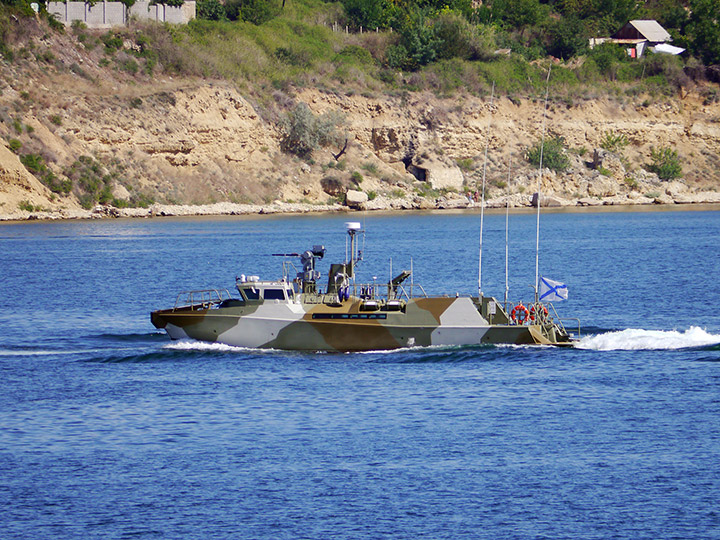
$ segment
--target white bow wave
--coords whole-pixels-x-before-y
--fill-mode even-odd
[[[698,347],[720,344],[720,335],[714,335],[698,327],[691,327],[684,332],[635,329],[629,329],[584,337],[576,344],[576,348],[594,350],[669,350]]]

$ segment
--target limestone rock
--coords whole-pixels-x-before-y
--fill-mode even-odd
[[[657,174],[648,171],[641,168],[634,171],[630,174],[630,178],[638,183],[643,182],[649,184],[657,184],[661,182],[661,181]]]
[[[323,191],[327,194],[331,196],[336,197],[340,196],[346,192],[346,187],[344,183],[338,178],[334,176],[328,176],[321,179],[320,183]]]
[[[610,172],[615,180],[621,181],[620,180],[624,179],[626,171],[625,168],[620,159],[616,154],[600,148],[596,148],[594,151],[593,160],[593,165],[596,170],[604,169]]]
[[[574,204],[570,201],[561,197],[551,194],[546,194],[540,194],[540,207],[557,207],[570,206]],[[538,193],[533,193],[531,201],[531,206],[536,207],[538,206]]]
[[[464,208],[469,207],[470,203],[467,198],[461,195],[457,195],[449,194],[451,195],[439,197],[436,201],[436,207],[442,209],[460,208]]]
[[[587,190],[589,196],[606,197],[610,197],[615,196],[618,192],[619,185],[617,181],[612,178],[601,175],[598,175],[589,182]]]
[[[688,190],[687,186],[683,183],[679,181],[675,180],[667,183],[665,187],[665,193],[671,197],[676,198],[680,195],[686,194]]]
[[[346,194],[346,206],[353,208],[362,209],[368,201],[368,196],[365,192],[349,189]]]
[[[463,173],[459,167],[455,165],[450,165],[434,160],[429,161],[425,161],[421,164],[412,163],[412,167],[420,173],[418,174],[414,173],[416,177],[429,183],[433,189],[447,189],[462,190],[464,179]],[[410,167],[407,169],[412,172]]]

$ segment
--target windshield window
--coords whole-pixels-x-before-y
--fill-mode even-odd
[[[285,298],[284,291],[281,289],[265,289],[264,294],[264,299],[269,300],[284,300]]]

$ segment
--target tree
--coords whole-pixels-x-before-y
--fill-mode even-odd
[[[388,62],[392,67],[410,70],[415,70],[436,60],[438,56],[438,50],[442,42],[437,36],[432,25],[428,23],[424,14],[417,8],[411,15],[402,29],[400,43],[396,46],[389,49],[387,54]]]
[[[444,59],[448,59],[456,57],[471,60],[486,60],[493,57],[494,44],[490,36],[481,36],[477,26],[471,24],[457,12],[447,12],[441,14],[433,25],[435,36],[439,40],[438,57]]]
[[[557,20],[548,25],[548,32],[551,38],[551,41],[548,47],[548,53],[556,57],[564,59],[568,59],[581,53],[587,49],[587,39],[583,22],[575,16],[571,16],[564,19]]]
[[[242,20],[259,26],[275,17],[277,11],[274,1],[266,0],[227,0],[225,4],[226,17],[231,20]]]
[[[495,0],[492,5],[492,9],[493,17],[497,20],[502,21],[511,28],[516,28],[523,29],[528,26],[533,26],[539,22],[541,14],[540,4],[538,0]]]
[[[226,18],[224,7],[219,0],[197,0],[197,16],[199,19],[212,20],[221,20]]]
[[[348,17],[354,26],[367,28],[384,27],[386,20],[385,14],[391,6],[388,0],[343,0],[343,6]]]
[[[720,0],[691,0],[690,5],[691,11],[687,34],[688,32],[689,41],[692,46],[692,52],[700,57],[707,65],[720,63]]]

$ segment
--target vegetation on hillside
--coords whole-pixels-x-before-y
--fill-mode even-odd
[[[704,67],[720,62],[720,0],[616,0],[608,3],[597,0],[489,0],[475,9],[471,0],[288,0],[197,0],[198,19],[185,26],[132,23],[129,28],[113,29],[99,37],[108,52],[130,53],[138,58],[115,59],[118,68],[130,73],[162,71],[186,75],[228,78],[252,87],[260,96],[273,89],[283,91],[290,86],[348,87],[364,92],[429,89],[441,94],[461,89],[484,94],[492,81],[506,94],[533,93],[543,85],[542,69],[533,62],[551,56],[569,61],[554,70],[553,85],[580,96],[598,85],[643,84],[634,91],[672,92],[705,75]],[[684,58],[649,54],[638,60],[629,58],[622,47],[608,44],[589,50],[588,38],[610,36],[630,19],[656,18],[673,36],[675,44],[689,49]],[[0,0],[7,7],[0,15],[0,54],[11,62],[16,52],[10,14],[29,15],[29,0]],[[86,47],[95,45],[98,39],[96,32],[75,32]],[[128,38],[136,43],[131,51],[121,51]]]
[[[35,37],[57,32],[77,41],[78,51],[93,57],[95,64],[131,81],[150,81],[159,74],[227,79],[235,82],[269,120],[277,122],[283,134],[282,149],[308,160],[317,146],[337,143],[338,118],[317,118],[294,102],[293,89],[311,86],[333,92],[406,95],[414,91],[430,91],[442,97],[461,92],[487,96],[493,83],[500,94],[534,99],[543,94],[549,58],[555,57],[551,81],[553,99],[570,106],[576,101],[601,95],[667,97],[709,76],[720,76],[720,53],[720,0],[612,0],[488,0],[475,9],[471,0],[209,0],[197,0],[197,19],[184,26],[132,21],[128,26],[94,31],[77,22],[68,30],[44,11],[45,2],[40,1],[40,29],[33,32]],[[24,91],[14,110],[0,111],[9,146],[38,177],[59,196],[73,191],[85,206],[112,201],[110,185],[122,173],[114,167],[101,166],[90,156],[61,171],[34,143],[18,116],[32,105],[30,93]],[[88,66],[59,62],[59,53],[30,38],[28,19],[36,17],[28,0],[0,0],[0,63],[23,65],[33,59],[41,70],[69,71],[93,82]],[[588,38],[609,36],[631,19],[656,19],[673,35],[673,43],[689,50],[683,57],[647,54],[642,59],[630,59],[621,46],[608,44],[589,50]],[[667,149],[657,149],[647,167],[668,180],[682,174],[678,156]],[[543,164],[559,171],[568,166],[563,140],[549,138],[543,151]],[[603,144],[619,152],[627,141],[609,134]],[[705,89],[707,102],[720,101],[720,93],[712,85]],[[528,150],[529,161],[539,161],[539,146]],[[133,192],[133,204],[147,204],[148,198]],[[130,107],[142,107],[141,97],[129,101]],[[48,118],[49,125],[60,125],[61,117]]]

